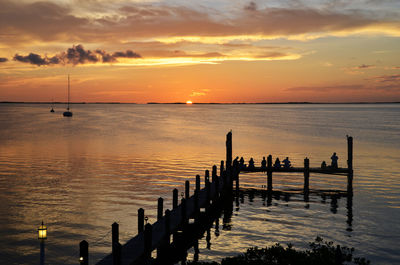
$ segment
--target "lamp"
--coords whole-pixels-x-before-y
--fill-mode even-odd
[[[40,241],[40,265],[44,265],[45,263],[45,241],[47,238],[47,227],[45,226],[44,225],[42,220],[41,226],[38,229],[38,238]]]
[[[41,225],[38,229],[38,239],[43,240],[47,239],[47,228],[45,225],[44,227],[43,220]]]

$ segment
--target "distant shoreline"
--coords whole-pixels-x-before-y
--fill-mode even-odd
[[[396,102],[263,102],[257,103],[253,102],[245,103],[217,103],[213,102],[205,103],[190,103],[196,105],[304,105],[309,104],[313,105],[322,104],[399,104],[400,102],[394,101]],[[185,105],[188,103],[182,102],[172,102],[164,103],[158,102],[136,103],[132,102],[128,103],[118,102],[70,102],[70,104],[127,104],[150,105]],[[7,101],[0,101],[0,104],[47,104],[51,105],[52,104],[56,105],[63,104],[67,104],[67,102],[29,102]]]

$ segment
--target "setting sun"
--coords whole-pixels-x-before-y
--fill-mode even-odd
[[[186,100],[186,104],[192,104],[192,101],[188,100],[187,102]]]

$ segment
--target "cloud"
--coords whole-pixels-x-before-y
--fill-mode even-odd
[[[378,76],[368,79],[369,80],[375,80],[376,82],[383,83],[395,83],[399,82],[400,84],[400,74],[396,74],[392,75],[384,75]]]
[[[257,6],[255,2],[251,2],[245,6],[244,9],[248,11],[255,11],[257,10]]]
[[[118,57],[129,58],[141,58],[141,54],[140,56],[139,54],[132,51],[133,50],[128,50],[125,52],[115,52],[113,55],[113,57],[118,58]]]
[[[112,54],[106,52],[106,51],[98,49],[93,51],[84,49],[83,45],[79,44],[70,48],[68,48],[66,52],[62,52],[51,57],[38,55],[39,54],[31,53],[26,56],[16,54],[13,59],[20,62],[33,64],[39,66],[47,65],[68,64],[76,65],[80,64],[95,63],[99,62],[106,63],[112,63],[117,62],[117,58],[123,57],[126,58],[141,58],[140,55],[130,50],[124,51],[126,52],[119,51]]]
[[[9,60],[7,58],[1,57],[0,58],[0,63],[6,62]]]
[[[59,60],[56,57],[55,59],[44,57],[44,58],[38,54],[30,53],[30,54],[26,56],[22,56],[18,54],[15,55],[13,59],[16,61],[33,64],[39,66],[45,65],[49,65],[51,61],[52,62],[57,61]]]
[[[248,37],[263,39],[283,37],[284,38],[315,38],[330,35],[348,35],[356,33],[368,34],[372,32],[400,36],[399,19],[393,15],[388,15],[385,19],[370,15],[369,9],[353,9],[344,11],[320,9],[303,6],[293,6],[277,8],[261,8],[251,1],[245,8],[230,16],[214,11],[210,8],[197,9],[181,6],[169,5],[165,2],[154,4],[143,3],[117,4],[106,1],[96,2],[97,13],[86,10],[78,5],[58,4],[51,2],[42,2],[28,3],[20,1],[0,0],[2,6],[0,24],[2,35],[12,37],[0,37],[3,44],[25,43],[30,40],[46,41],[103,42],[123,42],[141,39],[200,36],[218,39],[222,37],[236,39],[247,36]]]
[[[363,64],[354,68],[357,69],[368,69],[375,68],[375,66],[373,65],[369,65]]]

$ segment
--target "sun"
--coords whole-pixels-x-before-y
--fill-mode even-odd
[[[192,104],[192,101],[191,100],[187,100],[186,103],[187,104]]]

